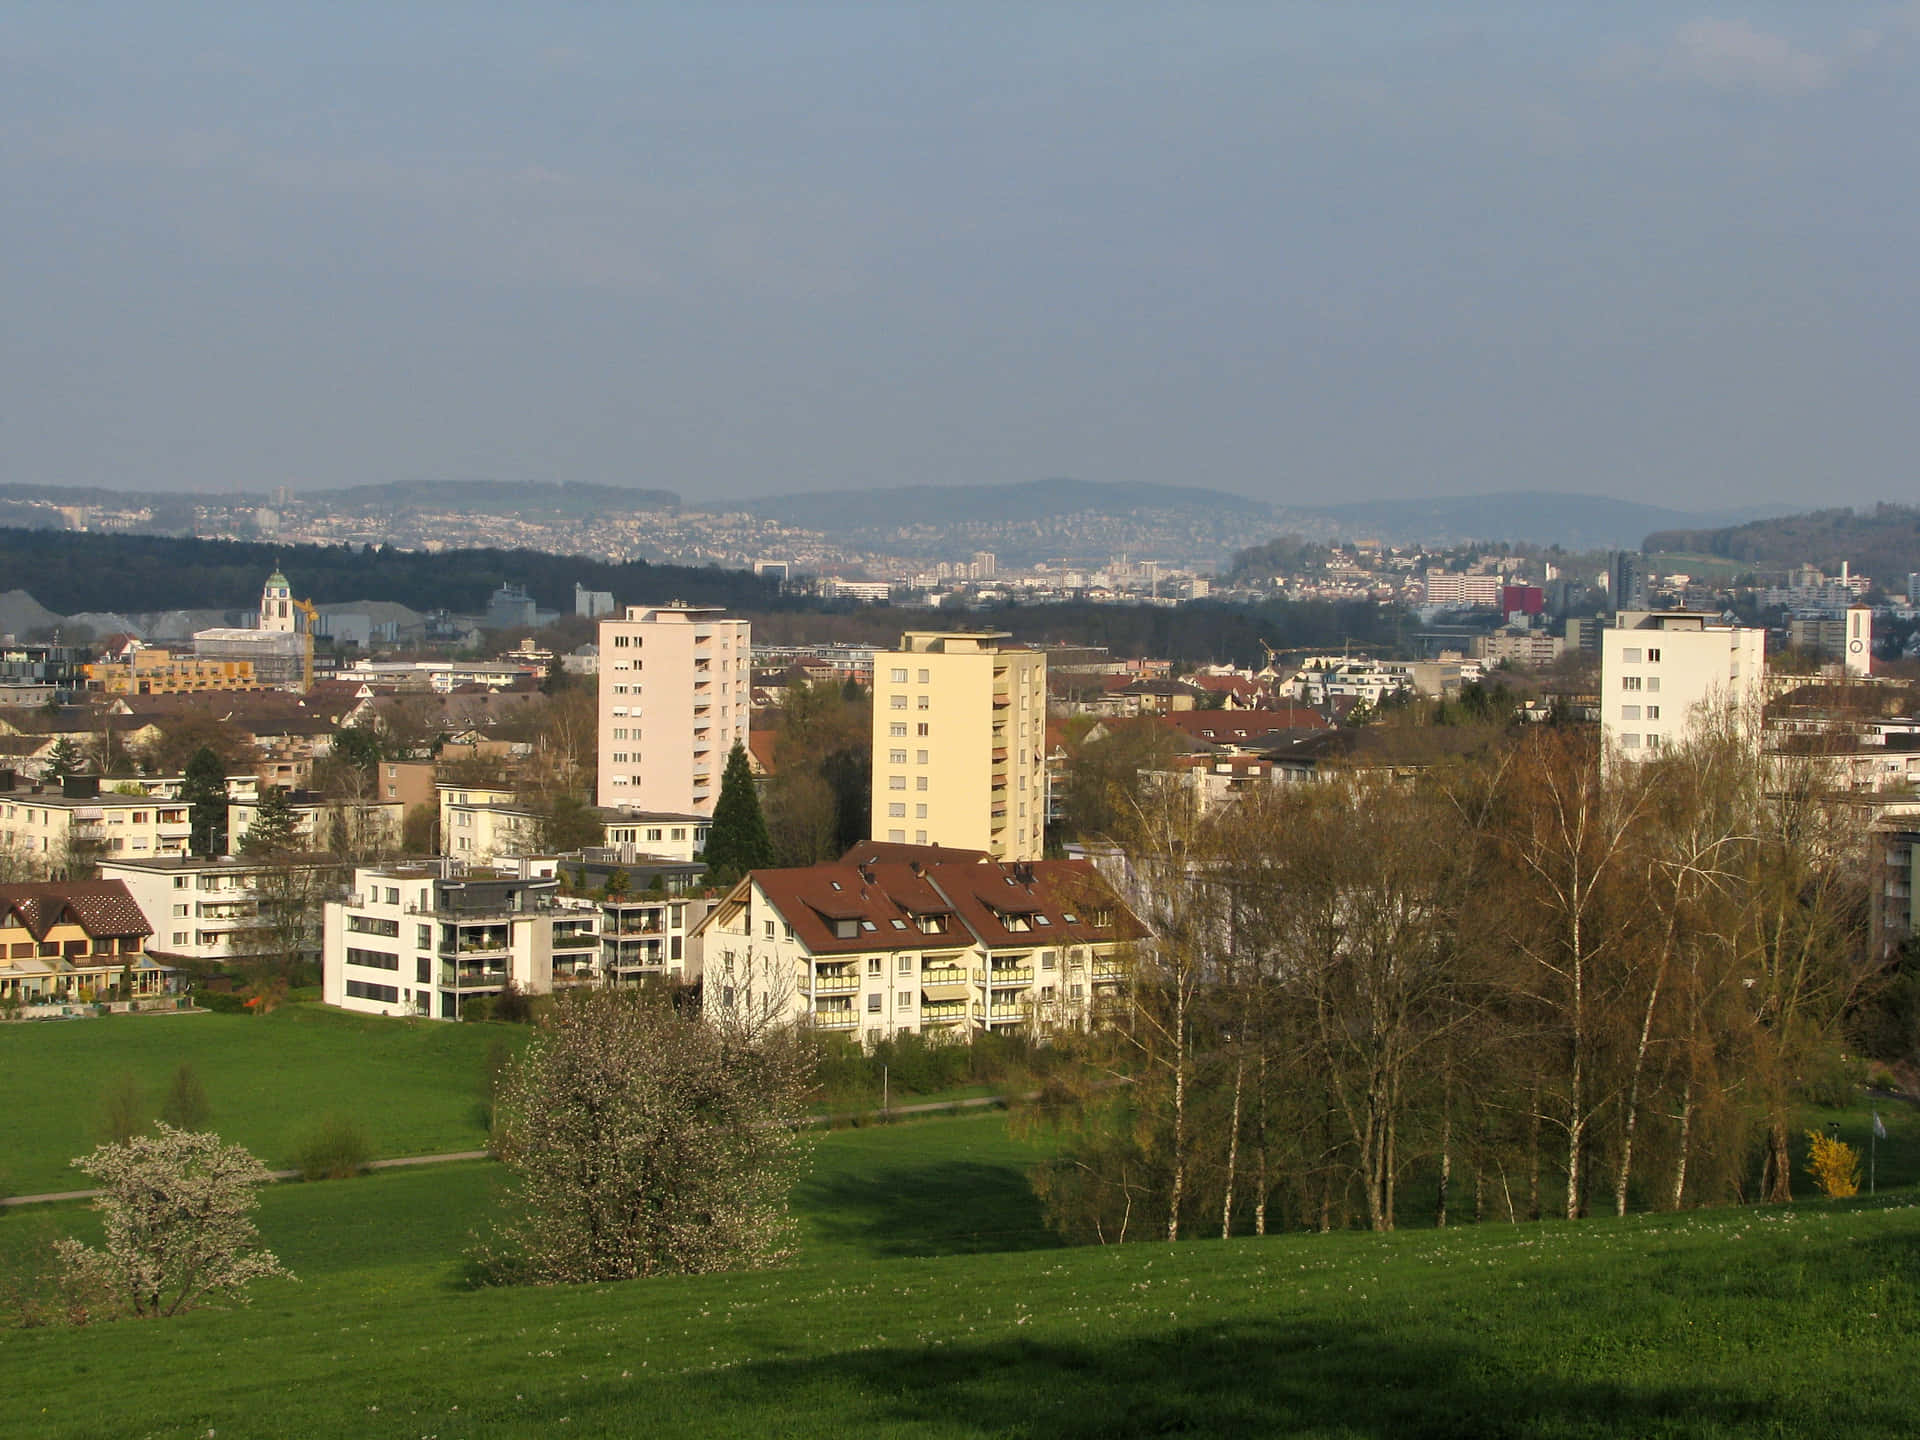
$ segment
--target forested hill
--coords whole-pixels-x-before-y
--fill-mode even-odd
[[[1868,510],[1838,508],[1756,521],[1717,529],[1655,531],[1645,538],[1646,551],[1720,556],[1764,569],[1782,569],[1806,562],[1833,574],[1843,561],[1893,589],[1904,588],[1906,575],[1920,569],[1920,508],[1883,503]]]
[[[85,611],[146,612],[176,608],[249,609],[257,604],[264,579],[277,565],[288,575],[296,595],[322,604],[372,598],[394,601],[420,611],[443,609],[465,614],[484,612],[489,595],[505,581],[524,585],[542,607],[572,613],[575,583],[612,593],[621,604],[653,604],[679,600],[743,610],[776,610],[799,605],[781,597],[777,583],[744,571],[605,561],[519,550],[483,549],[431,553],[368,547],[284,545],[220,540],[0,528],[0,574],[54,612],[69,614]]]

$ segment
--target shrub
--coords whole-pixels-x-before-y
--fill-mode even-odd
[[[182,1062],[173,1073],[161,1111],[161,1119],[178,1130],[194,1132],[206,1129],[210,1110],[204,1086],[191,1062]]]
[[[241,996],[230,992],[196,990],[193,996],[194,1002],[202,1008],[216,1013],[229,1014],[242,1014],[247,1013],[245,1002]]]
[[[340,1111],[324,1118],[301,1146],[298,1153],[298,1167],[303,1178],[308,1181],[349,1178],[364,1172],[371,1154],[371,1146],[364,1129],[356,1119]]]
[[[1816,1131],[1808,1131],[1809,1148],[1808,1170],[1823,1193],[1830,1198],[1844,1198],[1858,1194],[1860,1174],[1858,1154],[1851,1145]]]

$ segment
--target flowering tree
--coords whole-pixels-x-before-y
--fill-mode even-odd
[[[285,1272],[273,1254],[261,1247],[251,1214],[256,1202],[252,1188],[272,1178],[258,1160],[243,1148],[222,1143],[216,1135],[190,1132],[159,1121],[152,1132],[105,1145],[71,1162],[101,1184],[104,1192],[94,1204],[103,1217],[104,1243],[99,1250],[68,1238],[58,1242],[58,1253],[73,1280],[97,1287],[140,1317],[174,1315],[216,1294],[239,1300],[248,1281]]]
[[[680,1014],[661,996],[633,989],[568,993],[545,1014],[531,1043],[505,1074],[496,1109],[495,1149],[514,1173],[518,1215],[504,1223],[484,1256],[497,1275],[545,1284],[625,1279],[674,1272],[705,1272],[770,1263],[786,1253],[788,1193],[796,1177],[808,1062],[800,1039],[786,1030],[757,1033]]]

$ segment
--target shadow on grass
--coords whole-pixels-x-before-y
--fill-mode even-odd
[[[1582,1381],[1531,1375],[1463,1342],[1390,1342],[1365,1323],[1340,1328],[1286,1321],[1249,1321],[1167,1330],[1148,1339],[1078,1343],[1005,1341],[966,1347],[891,1346],[814,1358],[757,1362],[682,1381],[680,1420],[710,1424],[728,1415],[792,1417],[795,1433],[850,1433],[880,1427],[924,1427],[940,1435],[1086,1437],[1167,1435],[1248,1436],[1299,1432],[1376,1437],[1592,1436],[1717,1434],[1762,1428],[1776,1418],[1760,1391],[1738,1394],[1704,1385],[1635,1386],[1608,1380]],[[577,1392],[563,1403],[578,1427],[585,1408],[613,1410],[632,1401],[610,1386],[594,1394]],[[676,1416],[659,1415],[654,1422],[670,1433]]]
[[[910,1167],[877,1169],[864,1175],[844,1172],[813,1176],[796,1187],[793,1202],[813,1240],[877,1259],[1053,1248],[1059,1243],[1046,1226],[1041,1209],[1023,1172],[1017,1167],[959,1160]],[[812,1248],[802,1243],[803,1258]]]

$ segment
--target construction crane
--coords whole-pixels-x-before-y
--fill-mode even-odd
[[[317,609],[311,601],[294,598],[290,601],[294,609],[306,618],[304,633],[306,643],[303,648],[303,693],[312,689],[314,681],[314,670],[313,657],[315,628],[317,621]]]

